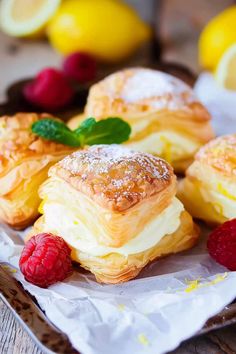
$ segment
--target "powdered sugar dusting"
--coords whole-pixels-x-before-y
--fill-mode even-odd
[[[131,69],[132,75],[130,75],[123,88],[121,94],[121,98],[128,103],[140,103],[146,100],[155,108],[160,109],[166,106],[170,109],[174,110],[179,108],[187,104],[197,100],[193,92],[190,87],[180,80],[168,74],[162,72],[149,69]]]
[[[87,150],[77,151],[63,159],[60,163],[62,167],[74,174],[78,173],[86,168],[87,171],[99,174],[109,173],[109,170],[119,165],[127,169],[126,173],[132,172],[129,168],[129,164],[135,163],[142,172],[150,173],[153,178],[159,179],[165,177],[169,170],[167,163],[163,160],[150,154],[137,152],[121,146],[113,144],[114,145],[104,145],[92,146]],[[121,183],[121,179],[114,179],[113,184]]]
[[[199,150],[196,156],[197,159],[205,162],[206,164],[215,168],[220,172],[220,171],[229,176],[232,177],[232,175],[236,176],[236,153],[235,155],[236,147],[236,134],[230,134],[232,135],[227,135],[219,137],[211,141]]]
[[[131,204],[156,193],[164,188],[169,184],[172,176],[172,168],[163,160],[150,154],[133,151],[120,145],[99,145],[93,146],[86,150],[77,151],[60,161],[59,165],[81,181],[83,185],[87,185],[93,193],[102,195],[106,199],[113,200],[124,203],[124,198]]]
[[[222,156],[226,155],[226,157],[232,154],[235,156],[236,146],[236,134],[233,134],[229,135],[221,136],[217,138],[212,140],[207,144],[201,148],[198,152],[196,156],[199,159],[208,158],[206,157],[213,156]],[[236,159],[233,159],[235,163],[236,165]]]

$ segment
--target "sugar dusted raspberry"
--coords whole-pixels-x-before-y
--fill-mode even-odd
[[[53,68],[46,68],[39,73],[33,81],[29,83],[24,86],[23,91],[24,96],[28,101],[37,106],[46,110],[53,111],[61,108],[65,106],[72,100],[74,93],[69,83],[62,72]]]
[[[67,77],[80,83],[85,83],[85,82],[93,80],[96,76],[96,72],[97,70],[96,66],[96,62],[93,57],[92,58],[89,54],[77,52],[68,56],[65,60],[63,64],[63,66],[64,72]]]
[[[63,280],[72,273],[72,263],[70,255],[71,254],[71,250],[62,238],[48,233],[41,233],[31,238],[26,244],[22,252],[19,263],[21,271],[27,281],[38,286],[45,288],[59,281]]]
[[[209,236],[207,245],[209,253],[216,261],[230,270],[235,271],[236,269],[236,219],[233,219],[226,222],[215,229]]]

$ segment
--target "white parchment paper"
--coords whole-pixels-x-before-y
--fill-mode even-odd
[[[41,289],[26,282],[18,269],[19,256],[22,248],[14,242],[16,238],[10,229],[0,224],[0,261],[9,263],[6,267],[36,299],[50,320],[59,328],[68,335],[74,347],[84,354],[117,354],[144,353],[153,354],[164,353],[177,347],[180,342],[190,337],[202,328],[207,319],[220,311],[236,297],[236,272],[227,272],[225,268],[215,263],[207,253],[205,243],[207,235],[205,230],[200,243],[192,250],[162,259],[153,263],[145,268],[137,279],[121,285],[102,285],[97,283],[91,274],[80,269],[64,282],[52,286],[48,289]],[[199,78],[195,90],[214,116],[214,124],[219,133],[236,132],[236,120],[232,111],[232,101],[228,105],[229,109],[223,108],[225,104],[225,92],[221,105],[220,100],[223,94],[218,94],[218,90],[207,73]],[[234,103],[236,109],[236,99]]]
[[[58,327],[68,335],[73,345],[84,354],[93,354],[148,353],[153,354],[164,353],[177,347],[181,341],[190,337],[202,327],[208,318],[217,313],[236,297],[236,272],[228,272],[223,268],[210,259],[205,249],[205,237],[203,237],[199,245],[192,250],[157,261],[146,267],[138,278],[121,285],[104,285],[98,284],[90,273],[78,270],[64,282],[52,286],[48,289],[42,289],[30,284],[24,280],[18,269],[18,262],[22,246],[15,245],[11,238],[11,231],[1,224],[0,229],[0,260],[9,263],[6,267],[23,285],[34,296],[50,320]]]

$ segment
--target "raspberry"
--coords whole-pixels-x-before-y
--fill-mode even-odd
[[[76,52],[67,57],[64,62],[63,65],[64,72],[67,77],[80,83],[85,83],[85,82],[93,80],[96,76],[96,69],[97,71],[95,59],[89,55],[85,53],[82,53]]]
[[[48,233],[41,233],[31,238],[26,244],[22,252],[19,263],[21,271],[27,281],[38,286],[45,288],[59,281],[63,280],[72,273],[72,262],[70,257],[71,251],[70,249],[62,238]]]
[[[216,261],[230,270],[235,271],[236,269],[236,218],[228,221],[221,225],[212,232],[209,236],[207,244],[208,249],[209,253]]]
[[[24,96],[28,101],[37,106],[46,110],[53,111],[61,108],[68,104],[72,100],[74,93],[70,85],[62,72],[58,70],[51,68],[46,68],[39,73],[33,81],[29,83],[24,86],[23,91]]]

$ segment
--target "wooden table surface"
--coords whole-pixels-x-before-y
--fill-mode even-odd
[[[161,31],[165,44],[165,50],[164,59],[178,61],[189,66],[196,72],[200,70],[197,60],[197,41],[199,33],[203,25],[213,16],[228,5],[232,4],[232,0],[214,0],[210,1],[202,0],[166,0],[162,2],[165,3],[162,16],[162,26]],[[0,354],[43,354],[41,350],[37,348],[29,336],[16,321],[10,312],[0,300]],[[236,324],[232,326],[212,332],[203,336],[191,339],[183,343],[179,348],[172,352],[176,354],[196,353],[203,354],[231,354],[236,353]],[[0,81],[9,80],[9,73],[7,77],[3,75]],[[58,60],[52,55],[49,61],[54,62]],[[1,66],[4,65],[1,56],[2,52],[0,50],[0,58]],[[13,76],[15,71],[8,70]],[[0,38],[1,44],[6,38]],[[3,93],[0,86],[0,98]],[[3,74],[7,70],[1,70]],[[35,60],[34,65],[38,66]],[[20,46],[17,44],[16,49]],[[191,11],[194,7],[195,11]],[[14,64],[13,68],[17,68]],[[31,66],[31,70],[35,70]]]

